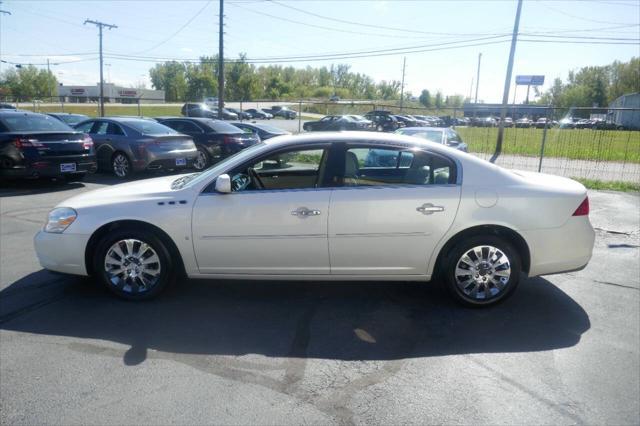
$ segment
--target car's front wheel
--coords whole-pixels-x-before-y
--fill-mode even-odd
[[[95,252],[93,266],[96,275],[108,289],[119,297],[131,300],[142,300],[152,298],[158,294],[166,287],[173,277],[173,267],[170,261],[170,255],[164,243],[153,234],[144,230],[135,230],[121,230],[107,235],[101,239]]]
[[[511,244],[498,237],[492,236],[477,236],[462,241],[453,247],[446,257],[443,266],[445,283],[451,295],[459,302],[468,306],[489,306],[504,300],[513,293],[519,283],[521,271],[521,261],[518,253]]]
[[[205,148],[201,146],[197,146],[197,154],[196,158],[193,163],[194,170],[201,171],[209,167],[211,162],[210,157]]]
[[[130,177],[133,172],[131,163],[127,155],[121,152],[117,152],[113,155],[111,164],[113,172],[115,176],[121,179],[126,179]]]

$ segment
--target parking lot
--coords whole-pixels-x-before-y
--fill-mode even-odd
[[[591,220],[598,233],[593,259],[584,271],[525,280],[512,298],[497,307],[483,310],[465,309],[453,303],[435,283],[349,283],[182,280],[157,300],[138,304],[117,300],[90,280],[48,273],[38,265],[31,241],[51,208],[68,197],[117,182],[108,175],[95,174],[82,183],[21,182],[0,188],[0,424],[169,424],[303,424],[424,424],[447,423],[478,424],[638,424],[640,415],[640,197],[634,193],[590,192]]]

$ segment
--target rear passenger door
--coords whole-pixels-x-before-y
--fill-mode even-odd
[[[381,276],[420,276],[426,274],[428,262],[437,244],[453,223],[460,200],[460,188],[457,177],[459,173],[455,162],[448,158],[428,151],[381,145],[344,145],[344,168],[339,182],[342,186],[335,188],[331,198],[328,231],[332,275]]]

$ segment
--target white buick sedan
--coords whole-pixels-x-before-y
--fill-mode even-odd
[[[50,212],[44,228],[35,237],[35,245],[41,266],[54,271],[95,277],[119,297],[139,300],[156,296],[175,277],[241,279],[349,280],[442,281],[458,301],[468,305],[492,305],[513,293],[522,276],[534,276],[582,269],[591,257],[595,234],[588,218],[589,206],[585,188],[575,181],[550,175],[506,170],[455,149],[411,137],[367,132],[351,132],[279,137],[257,144],[200,173],[136,181],[90,192],[66,200]]]

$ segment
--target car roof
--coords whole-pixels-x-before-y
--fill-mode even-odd
[[[0,116],[4,116],[25,115],[31,115],[46,116],[46,114],[43,114],[30,111],[26,110],[3,109],[2,109],[0,109]]]
[[[449,128],[435,127],[430,127],[426,126],[424,127],[405,127],[398,130],[404,131],[405,130],[426,131],[424,130],[431,131],[439,131],[443,132]]]

